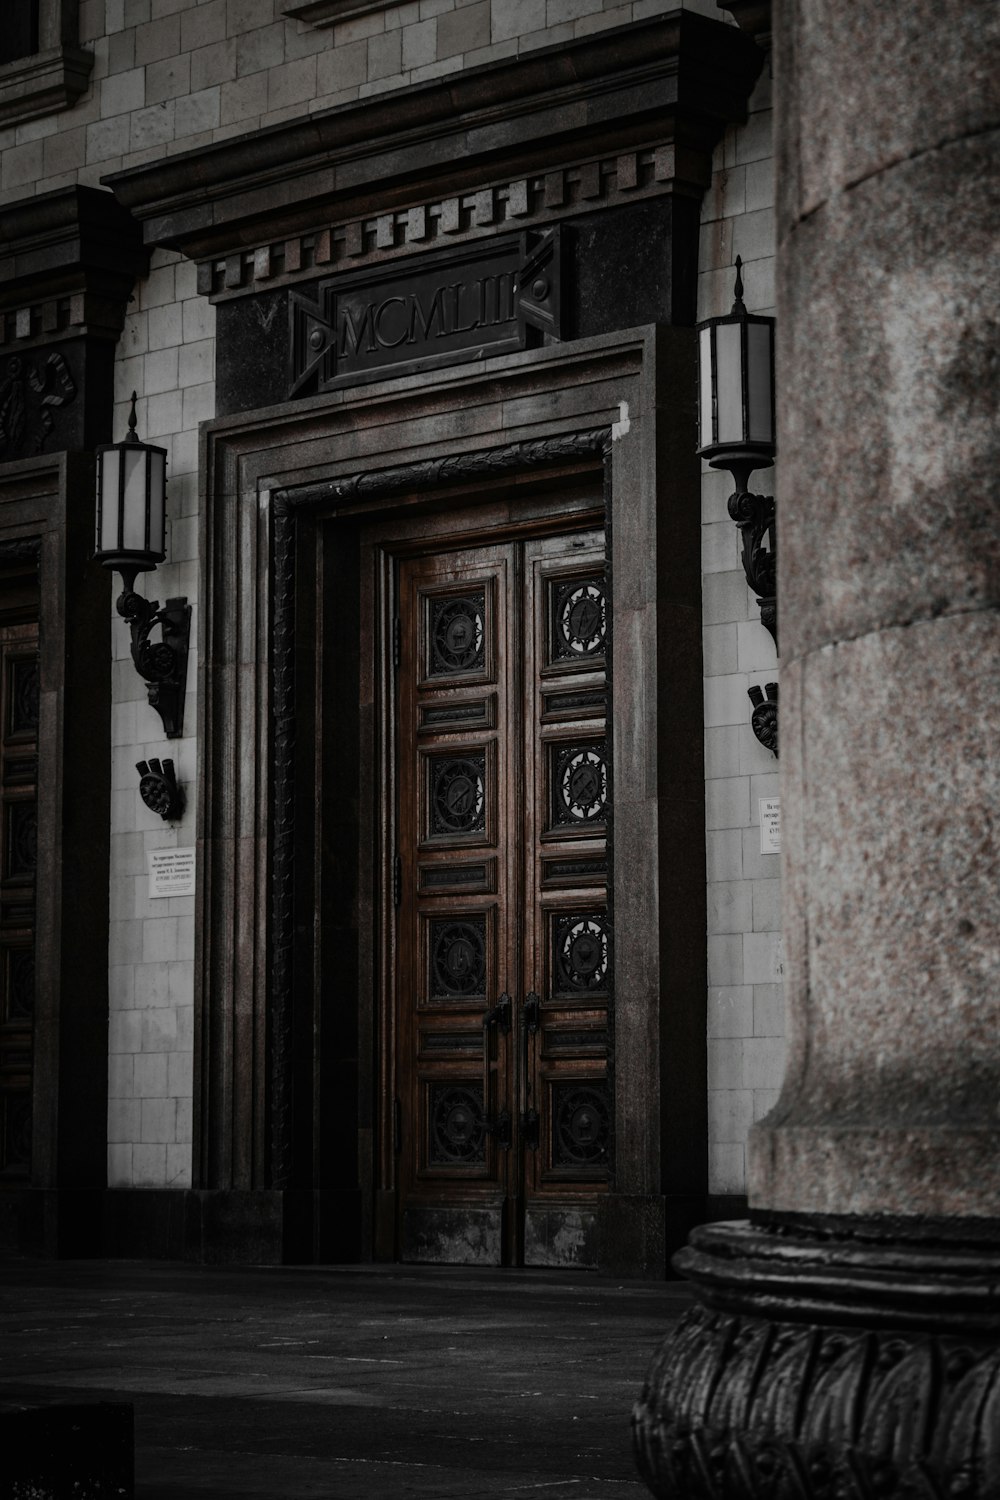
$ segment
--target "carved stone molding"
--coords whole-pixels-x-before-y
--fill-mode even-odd
[[[201,274],[214,291],[240,291],[252,263],[254,279],[290,275],[366,254],[421,246],[438,235],[483,233],[508,220],[519,224],[615,192],[671,190],[699,198],[710,176],[712,148],[727,124],[745,117],[746,100],[761,65],[760,52],[735,28],[683,10],[411,86],[322,111],[261,131],[111,175],[104,180],[143,225],[146,243],[169,246],[210,267]]]
[[[0,463],[62,449],[89,448],[110,440],[113,359],[134,282],[149,262],[136,225],[109,193],[86,187],[72,187],[7,204],[0,216]]]
[[[876,1500],[882,1496],[921,1500],[983,1500],[1000,1493],[1000,1240],[992,1248],[930,1239],[904,1244],[868,1222],[868,1238],[841,1233],[815,1237],[800,1229],[730,1224],[703,1227],[675,1263],[695,1282],[699,1301],[663,1342],[632,1415],[638,1466],[654,1495],[668,1500]]]
[[[677,191],[679,180],[704,190],[710,179],[707,159],[677,150],[673,142],[661,141],[640,150],[577,161],[540,173],[514,179],[500,176],[455,196],[437,197],[359,219],[333,222],[306,232],[198,263],[198,291],[216,301],[306,280],[320,271],[361,268],[424,252],[438,245],[455,246],[514,229],[526,229]]]
[[[38,0],[38,22],[37,51],[0,66],[0,126],[10,126],[68,108],[87,90],[95,54],[79,47],[79,0]]]

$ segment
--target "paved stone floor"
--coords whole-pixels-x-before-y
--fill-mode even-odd
[[[313,1500],[479,1500],[649,1500],[632,1467],[629,1412],[658,1339],[691,1300],[683,1285],[610,1281],[577,1273],[391,1267],[227,1269],[129,1262],[19,1263],[0,1266],[0,1401],[129,1400],[136,1406],[136,1500]]]

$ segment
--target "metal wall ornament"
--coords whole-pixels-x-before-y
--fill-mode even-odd
[[[779,684],[775,682],[766,683],[764,691],[758,685],[748,689],[748,694],[754,707],[751,719],[751,726],[756,737],[760,743],[778,757],[778,712]]]
[[[147,684],[149,704],[159,712],[167,739],[182,735],[191,613],[185,597],[168,599],[164,607],[137,594],[133,588],[138,572],[154,570],[165,558],[166,449],[140,442],[136,429],[136,395],[133,391],[126,440],[97,449],[96,535],[95,560],[119,573],[124,586],[116,605],[118,613],[130,625],[131,655],[137,671]],[[149,638],[156,625],[162,630],[160,641]]]
[[[135,764],[140,776],[139,792],[142,800],[147,807],[166,821],[178,821],[183,815],[185,800],[183,790],[177,782],[173,760],[151,758],[148,762],[144,760]]]
[[[748,314],[743,298],[742,259],[737,255],[733,305],[730,314],[699,323],[699,455],[713,467],[730,471],[735,487],[727,502],[728,513],[739,529],[742,542],[741,559],[747,582],[756,595],[762,622],[777,646],[776,573],[776,519],[774,498],[753,493],[748,489],[749,477],[755,469],[771,467],[776,451],[774,392],[774,318]],[[777,755],[776,700],[773,753]]]

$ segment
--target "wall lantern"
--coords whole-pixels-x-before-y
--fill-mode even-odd
[[[713,318],[699,324],[699,454],[714,468],[728,469],[736,486],[728,501],[728,512],[740,530],[742,541],[742,563],[749,587],[756,593],[762,621],[777,646],[775,505],[773,497],[752,494],[747,487],[752,471],[771,466],[776,453],[774,398],[774,318],[748,314],[743,300],[742,259],[737,256],[733,306],[730,315]],[[777,722],[768,724],[768,738],[757,737],[777,754]]]
[[[136,430],[136,392],[132,392],[128,434],[123,442],[104,446],[97,449],[96,560],[121,574],[123,590],[117,601],[117,612],[130,624],[131,654],[137,671],[147,685],[149,701],[161,717],[167,738],[180,738],[182,731],[191,610],[185,598],[167,599],[164,609],[133,592],[137,573],[154,570],[165,558],[166,450],[140,442]],[[161,641],[150,642],[149,635],[155,625],[161,625]]]

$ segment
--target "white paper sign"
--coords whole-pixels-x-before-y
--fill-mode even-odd
[[[194,895],[195,891],[195,847],[148,850],[149,880],[149,895],[150,899],[174,896]]]
[[[760,848],[761,854],[780,854],[780,800],[776,798],[759,798]]]

